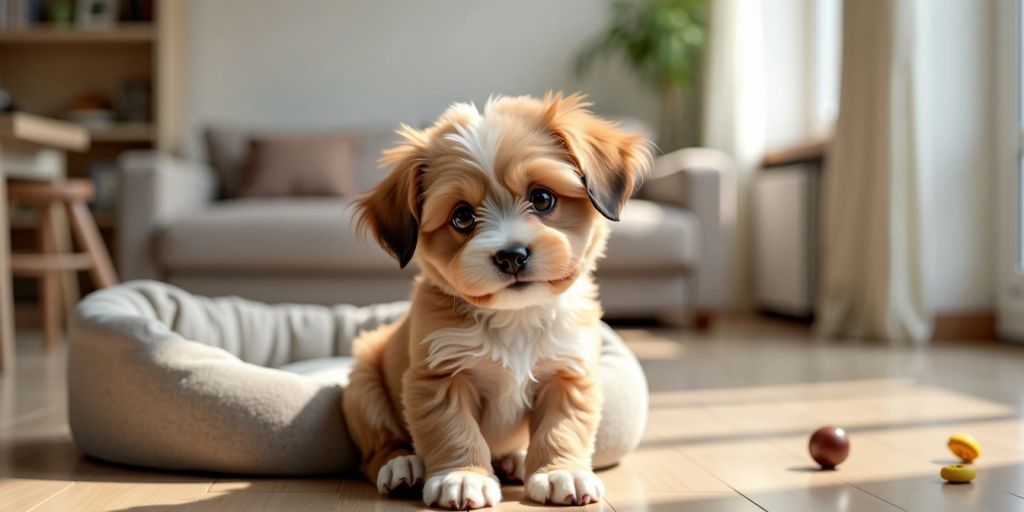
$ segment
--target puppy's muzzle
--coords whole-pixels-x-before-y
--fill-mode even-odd
[[[507,247],[497,252],[493,258],[494,263],[502,272],[512,275],[516,275],[526,267],[529,259],[530,253],[526,247],[521,245],[517,245]]]

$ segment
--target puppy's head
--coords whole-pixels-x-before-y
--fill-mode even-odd
[[[357,203],[359,224],[405,267],[415,254],[425,275],[447,292],[485,309],[515,309],[545,303],[568,289],[580,275],[590,272],[607,239],[604,217],[615,220],[651,161],[646,141],[590,114],[581,95],[548,94],[543,100],[527,97],[499,97],[488,102],[482,113],[471,105],[457,104],[448,109],[432,127],[419,131],[405,126],[399,131],[403,141],[383,154],[382,163],[394,168],[388,177]]]

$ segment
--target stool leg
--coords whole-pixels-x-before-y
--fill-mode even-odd
[[[71,201],[67,206],[72,226],[72,231],[76,240],[84,249],[91,261],[90,275],[96,287],[101,289],[113,286],[117,283],[118,279],[109,255],[95,222],[85,203],[80,201]]]
[[[68,215],[60,203],[53,203],[48,208],[54,210],[54,224],[56,235],[56,251],[60,254],[72,254],[74,249]],[[77,271],[73,270],[62,270],[60,274],[60,284],[62,295],[62,309],[65,316],[63,321],[68,321],[67,317],[73,310],[81,296]]]
[[[61,274],[59,270],[46,270],[40,280],[40,299],[39,303],[44,334],[44,341],[47,349],[53,349],[59,345],[62,335],[62,312],[61,307],[62,297],[60,285]],[[47,204],[36,208],[39,220],[39,242],[41,253],[45,255],[57,255],[57,223],[55,217],[56,211]]]
[[[0,374],[12,375],[14,366],[14,324],[12,281],[12,277],[10,265],[10,227],[8,215],[7,187],[2,164],[0,164]],[[4,162],[4,145],[0,143],[0,162]],[[5,389],[12,389],[14,386],[5,386]],[[5,399],[6,403],[12,402]]]

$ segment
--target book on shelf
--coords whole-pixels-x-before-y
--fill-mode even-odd
[[[0,29],[24,29],[43,21],[44,11],[44,0],[0,0]]]
[[[40,25],[46,25],[73,28],[103,28],[120,22],[135,23],[153,22],[156,0],[0,0],[0,30],[23,30]],[[91,14],[83,14],[91,10]],[[106,14],[94,14],[98,12]]]

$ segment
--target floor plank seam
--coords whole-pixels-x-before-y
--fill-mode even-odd
[[[679,454],[680,455],[688,460],[707,474],[717,480],[730,489],[735,493],[752,504],[759,509],[763,511],[768,512],[768,510],[763,507],[751,498],[711,471],[690,455],[680,451]]]
[[[1018,498],[1024,500],[1024,496],[1021,495],[1016,493],[1016,492],[1009,491],[1005,489],[1002,489],[1009,494]]]
[[[63,401],[41,407],[12,418],[0,422],[0,432],[10,430],[26,422],[32,421],[45,416],[54,410],[62,408],[64,405]]]
[[[202,500],[203,496],[207,496],[208,495],[204,493],[204,494],[192,501],[188,508],[185,512],[193,512],[196,508],[197,507],[199,502]]]
[[[607,497],[601,499],[613,512],[618,512],[618,509],[609,501]]]
[[[31,512],[37,509],[49,501],[66,492],[78,483],[75,481],[68,481],[68,485],[55,492],[51,495],[29,508],[24,512]]]
[[[844,478],[840,477],[840,480],[850,486],[859,490],[864,493],[892,506],[897,509],[906,512],[910,512],[910,510],[903,507],[894,503],[883,497],[877,495],[864,488],[859,485],[848,480]]]

